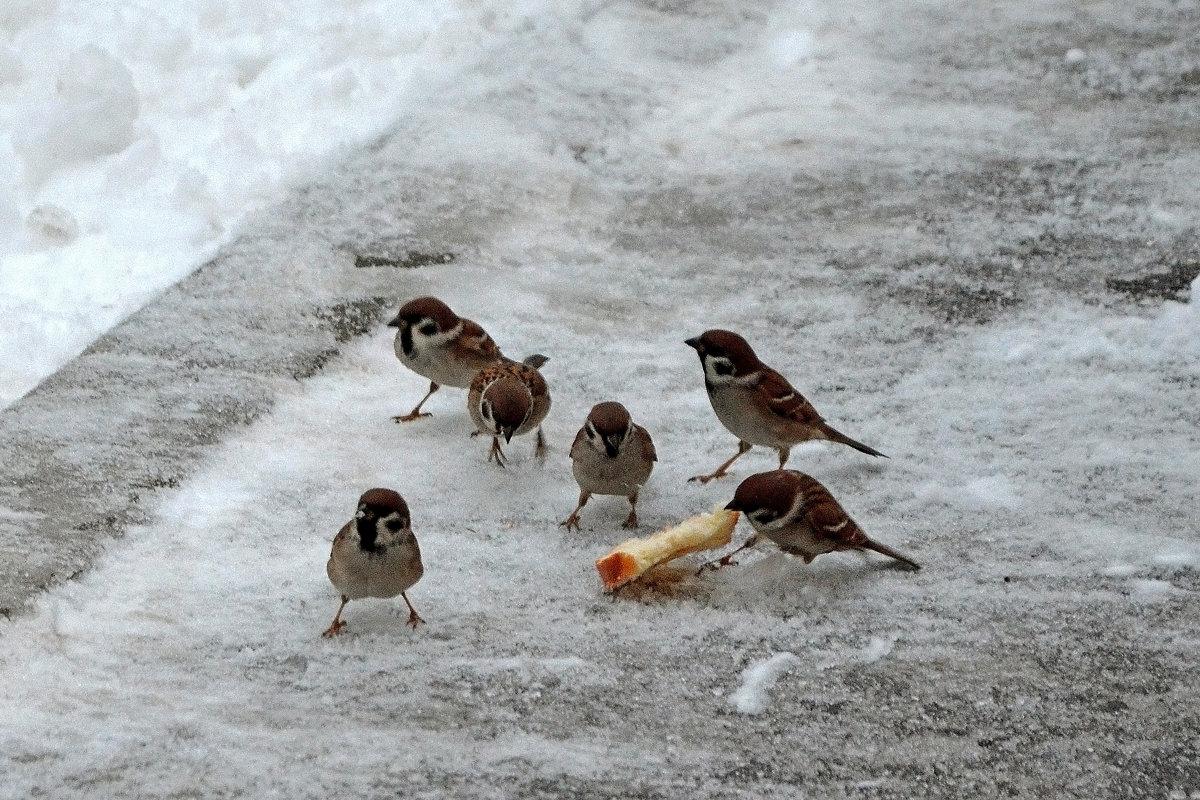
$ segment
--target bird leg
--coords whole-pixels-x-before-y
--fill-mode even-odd
[[[753,446],[749,443],[744,441],[739,441],[739,445],[737,453],[718,467],[713,473],[706,475],[697,475],[689,479],[689,482],[696,481],[705,484],[712,480],[724,477],[727,473],[728,467],[741,456],[750,450]]]
[[[638,492],[635,492],[627,498],[631,505],[631,510],[622,527],[628,529],[638,528],[638,521],[636,509],[636,504],[638,496]]]
[[[590,492],[581,490],[578,505],[567,519],[560,523],[560,526],[565,526],[569,530],[579,528],[580,512],[590,498]]]
[[[732,560],[736,554],[757,544],[759,539],[758,535],[752,535],[743,545],[732,551],[719,559],[707,562],[698,569],[696,574],[698,575],[708,570],[716,570],[729,565],[735,565],[738,563]]]
[[[408,606],[410,613],[407,623],[415,630],[418,625],[425,622],[418,614],[413,606],[407,597],[406,593],[402,592],[401,595]]]
[[[493,436],[492,444],[488,459],[490,461],[495,460],[500,467],[504,467],[507,460],[503,453],[500,445],[498,436]]]
[[[542,429],[539,425],[536,435],[535,456],[540,462],[544,462],[548,451],[548,449]]]
[[[421,413],[420,409],[424,402],[435,392],[440,388],[439,384],[431,381],[430,388],[428,392],[414,408],[409,413],[404,415],[394,416],[393,420],[398,423],[409,422],[424,416],[431,416],[430,412]]]
[[[331,638],[339,634],[346,626],[346,622],[340,619],[341,613],[349,601],[349,597],[345,595],[341,595],[341,603],[333,621],[329,627],[321,634],[325,638]]]

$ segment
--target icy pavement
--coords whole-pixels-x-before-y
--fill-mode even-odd
[[[4,553],[38,550],[43,575],[6,588],[14,612],[37,585],[51,584],[5,626],[0,703],[6,796],[507,797],[1187,797],[1200,789],[1200,546],[1196,510],[1200,315],[1187,290],[1197,271],[1195,108],[1200,18],[1190,5],[1007,5],[976,14],[925,4],[771,8],[715,4],[684,8],[622,4],[537,20],[499,45],[478,69],[440,86],[385,139],[254,220],[218,258],[3,415]],[[557,528],[576,500],[565,449],[592,402],[619,398],[654,436],[661,461],[638,506],[649,530],[725,501],[739,478],[775,463],[757,449],[737,462],[734,479],[702,487],[685,479],[732,454],[734,442],[711,415],[688,337],[717,324],[738,329],[839,428],[893,456],[884,463],[825,445],[796,448],[791,463],[821,478],[866,530],[926,565],[913,575],[855,555],[825,555],[809,566],[767,549],[665,596],[604,597],[591,562],[625,536],[620,498],[593,500],[577,533]],[[545,352],[554,407],[546,427],[553,451],[544,468],[515,440],[506,472],[485,463],[486,443],[469,437],[462,392],[438,392],[425,421],[395,426],[427,384],[396,364],[382,316],[405,298],[432,292],[484,325],[509,353]],[[330,540],[369,485],[393,486],[408,498],[428,570],[409,595],[429,624],[410,632],[401,602],[352,602],[344,637],[320,639],[338,603],[322,572]]]

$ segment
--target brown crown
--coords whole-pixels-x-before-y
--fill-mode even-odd
[[[458,323],[459,317],[442,301],[434,297],[428,296],[417,298],[406,303],[401,307],[395,320],[404,320],[413,325],[423,318],[432,319],[438,326],[441,331],[448,331]]]
[[[689,342],[701,355],[710,354],[714,356],[728,358],[733,364],[737,374],[749,373],[762,366],[754,351],[744,338],[733,332],[721,329],[710,329]]]
[[[595,431],[602,436],[623,433],[629,426],[631,419],[629,412],[621,403],[613,401],[598,403],[590,411],[589,418]]]
[[[406,519],[410,514],[406,503],[400,494],[393,490],[384,488],[373,488],[362,494],[359,500],[359,506],[367,506],[372,508],[381,516],[399,510]]]

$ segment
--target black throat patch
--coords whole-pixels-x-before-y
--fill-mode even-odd
[[[374,518],[363,517],[356,520],[356,526],[359,536],[359,546],[364,551],[374,553],[380,549],[377,545],[376,541],[377,533],[376,522]]]

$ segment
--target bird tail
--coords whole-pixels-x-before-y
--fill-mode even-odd
[[[872,456],[888,458],[885,454],[851,438],[845,435],[828,425],[823,425],[823,432],[828,440],[840,443],[851,447],[859,451]]]
[[[522,363],[535,369],[540,369],[550,358],[542,354],[532,354],[523,359]]]
[[[904,564],[910,569],[914,571],[920,570],[921,566],[910,558],[887,546],[869,539],[860,545],[862,548],[871,550],[899,561]]]

